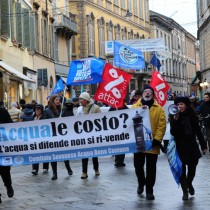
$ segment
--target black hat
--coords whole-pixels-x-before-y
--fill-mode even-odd
[[[138,89],[137,91],[136,89],[134,96],[138,95],[142,95],[142,91]]]
[[[176,105],[181,102],[185,104],[186,106],[190,106],[191,102],[189,98],[187,97],[177,97],[176,99],[175,97],[174,104]]]
[[[36,104],[35,106],[35,110],[37,108],[42,110],[43,111],[44,110],[44,106],[41,104]]]
[[[154,89],[149,85],[145,84],[142,91],[143,94],[144,90],[149,89],[151,89],[153,92],[153,96],[154,94]]]

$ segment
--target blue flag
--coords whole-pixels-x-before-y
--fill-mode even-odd
[[[121,68],[136,69],[144,69],[145,67],[145,62],[143,54],[141,51],[131,48],[120,43],[114,41],[114,66]]]
[[[104,61],[97,58],[84,58],[86,59],[76,60],[72,61],[70,67],[68,76],[66,84],[69,85],[78,85],[91,84],[100,83],[102,80],[102,74],[105,63]]]
[[[48,97],[47,95],[47,100],[51,95],[56,94],[62,92],[64,90],[64,86],[62,77],[61,76],[59,80],[58,80],[51,93]]]
[[[180,178],[183,172],[182,169],[182,163],[177,152],[176,148],[176,144],[173,136],[171,136],[171,137],[168,144],[167,149],[167,156],[170,168],[175,180],[178,185],[180,184]]]
[[[154,53],[152,58],[150,62],[150,64],[151,64],[156,67],[157,67],[158,71],[159,71],[161,66],[162,66],[159,59],[157,58],[156,53]]]

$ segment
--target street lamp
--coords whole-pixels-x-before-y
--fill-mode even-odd
[[[208,84],[209,85],[206,78],[205,80],[204,80],[204,81],[200,83],[200,86],[201,88],[205,88],[205,93],[208,88]]]

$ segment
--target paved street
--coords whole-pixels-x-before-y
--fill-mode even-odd
[[[107,157],[99,158],[101,176],[95,177],[92,168],[92,163],[89,159],[89,176],[87,180],[80,180],[81,170],[81,160],[71,161],[71,166],[74,173],[72,176],[68,176],[63,162],[59,163],[58,178],[56,181],[51,181],[52,171],[47,174],[43,174],[41,169],[38,176],[31,175],[31,166],[12,167],[13,186],[15,191],[15,196],[9,199],[6,194],[6,190],[1,180],[2,205],[0,203],[0,209],[9,210],[17,210],[22,209],[33,210],[37,209],[48,210],[64,210],[68,209],[75,210],[109,210],[125,210],[147,209],[164,210],[168,209],[175,210],[189,209],[194,210],[201,210],[209,208],[210,204],[210,155],[208,154],[201,159],[197,170],[197,174],[194,183],[195,191],[195,196],[190,197],[188,201],[182,201],[182,191],[176,184],[171,174],[165,154],[160,154],[158,161],[158,168],[156,185],[154,189],[155,201],[149,201],[145,199],[145,192],[141,197],[136,194],[137,182],[133,166],[133,158],[131,154],[126,156],[126,167],[122,168],[114,168],[114,157]]]

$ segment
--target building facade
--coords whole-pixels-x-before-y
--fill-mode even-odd
[[[166,52],[156,52],[158,53],[163,67],[162,73],[169,84],[172,92],[174,92],[178,95],[184,96],[185,95],[189,95],[193,92],[197,95],[197,89],[194,90],[191,85],[191,83],[196,74],[196,53],[198,49],[195,44],[196,42],[196,38],[188,32],[171,18],[165,16],[155,12],[150,11],[150,18],[151,30],[152,38],[163,38],[168,49]],[[164,57],[160,55],[163,54],[164,53]]]
[[[210,91],[209,87],[210,81],[210,0],[197,0],[197,17],[198,33],[198,37],[200,48],[200,61],[201,81],[201,86],[202,96],[204,92]]]
[[[77,59],[91,57],[98,57],[112,63],[114,57],[105,54],[105,45],[106,41],[117,40],[140,39],[145,39],[150,37],[149,23],[149,0],[135,0],[131,1],[123,0],[71,0],[69,3],[69,10],[75,15],[75,19],[78,24],[78,35],[72,39],[72,59]],[[130,90],[141,88],[143,79],[146,74],[143,72],[132,72],[133,77],[130,84]],[[93,95],[97,87],[96,85],[82,87],[85,89],[89,90]],[[74,87],[78,95],[80,92],[80,87]],[[148,63],[148,56],[145,52],[145,59]]]
[[[77,26],[73,19],[69,18],[68,7],[68,1],[63,2],[66,4],[59,4],[61,1],[43,0],[23,0],[19,1],[13,0],[0,0],[0,11],[1,15],[0,22],[0,78],[1,82],[0,89],[0,99],[5,102],[7,108],[12,101],[19,101],[19,99],[24,98],[29,104],[33,98],[34,100],[45,105],[47,104],[47,98],[54,86],[57,80],[56,75],[63,76],[62,72],[57,70],[64,69],[65,75],[68,74],[71,50],[69,30],[71,34],[76,34]],[[62,19],[59,21],[59,16]]]

